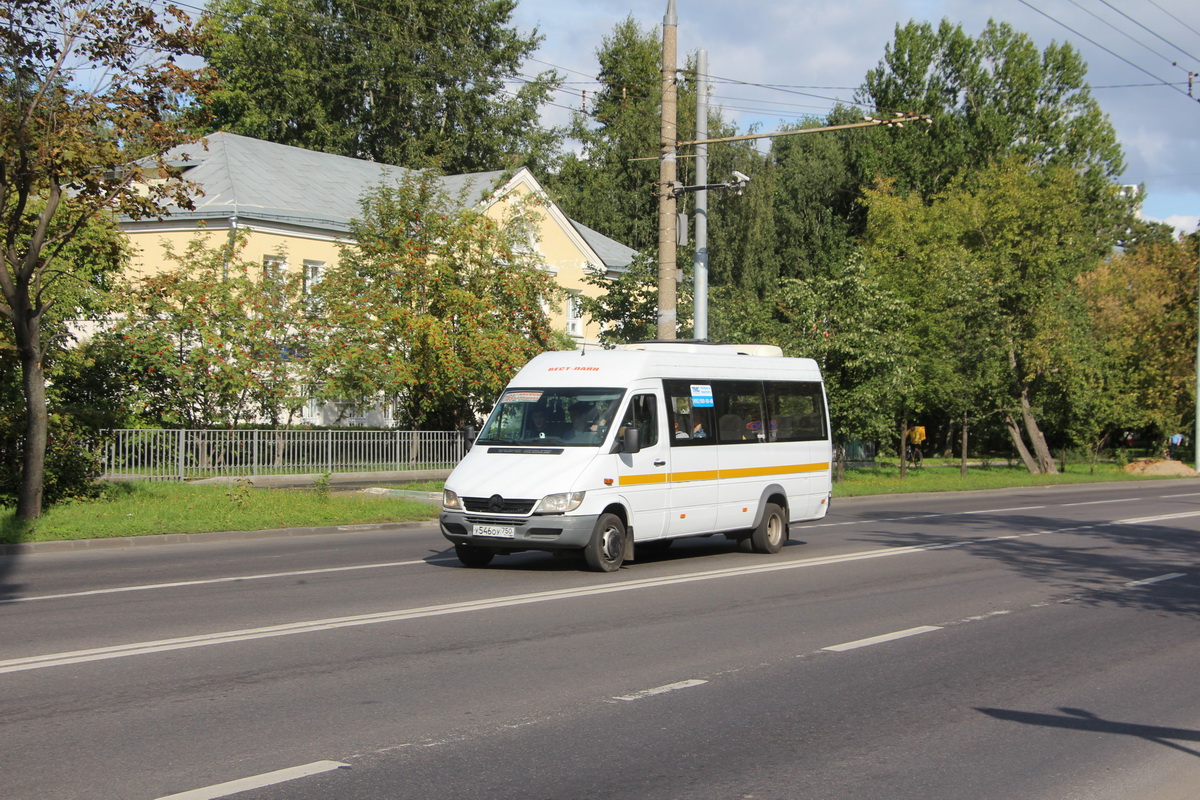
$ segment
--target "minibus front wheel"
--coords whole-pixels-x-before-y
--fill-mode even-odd
[[[466,544],[460,544],[456,543],[455,546],[456,555],[463,565],[469,567],[485,567],[493,560],[495,553],[492,549]]]
[[[620,517],[610,513],[605,513],[600,515],[590,540],[584,549],[584,556],[590,570],[602,572],[612,572],[618,570],[623,563],[627,532],[625,526]]]

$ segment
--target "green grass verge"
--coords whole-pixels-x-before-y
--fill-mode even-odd
[[[834,498],[884,494],[960,491],[1119,481],[1134,481],[1176,476],[1146,476],[1127,473],[1114,464],[1080,465],[1068,464],[1066,471],[1053,475],[1032,475],[1022,466],[995,465],[970,467],[966,475],[961,475],[958,463],[939,464],[928,461],[922,467],[909,469],[905,478],[901,478],[898,466],[881,466],[846,470],[844,481],[834,484]]]
[[[201,485],[170,482],[140,482],[109,485],[99,500],[60,503],[46,510],[40,519],[24,525],[18,522],[12,509],[0,509],[0,543],[8,543],[125,537],[158,534],[250,530],[427,520],[437,517],[436,506],[384,495],[292,489],[255,489],[242,485]]]
[[[127,537],[154,534],[207,532],[433,520],[438,515],[436,506],[386,495],[307,489],[255,489],[242,485],[203,485],[168,482],[143,482],[108,485],[101,500],[55,504],[40,519],[24,526],[16,521],[12,509],[0,509],[0,543]],[[848,469],[842,482],[834,484],[834,498],[901,493],[938,492],[1152,479],[1128,474],[1111,464],[1071,465],[1060,475],[1030,475],[1024,468],[1001,465],[969,468],[967,476],[960,476],[957,464],[938,465],[930,462],[901,479],[897,466]],[[442,481],[427,481],[396,487],[422,491],[441,491]]]

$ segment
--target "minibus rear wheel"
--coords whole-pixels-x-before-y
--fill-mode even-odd
[[[455,549],[457,557],[464,566],[471,567],[485,567],[494,559],[495,552],[487,548],[465,544],[455,544]]]
[[[603,513],[599,518],[588,545],[584,549],[584,556],[590,570],[602,572],[613,572],[620,568],[623,562],[627,534],[625,526],[620,517],[610,513]]]
[[[775,503],[768,503],[765,508],[763,517],[760,523],[754,530],[750,537],[752,549],[759,553],[772,554],[780,552],[788,537],[787,530],[787,523],[784,517],[783,509]]]

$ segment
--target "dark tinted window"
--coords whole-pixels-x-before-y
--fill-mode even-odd
[[[771,441],[816,441],[828,438],[822,389],[820,383],[766,382],[766,395],[770,422],[768,427]]]
[[[714,401],[718,441],[723,444],[757,442],[766,440],[764,432],[764,416],[762,404],[762,383],[757,381],[718,381],[713,383],[714,389]]]

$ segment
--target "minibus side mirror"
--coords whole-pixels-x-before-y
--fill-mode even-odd
[[[468,424],[465,428],[463,434],[464,436],[465,448],[468,452],[473,445],[476,438],[476,428],[472,425]]]
[[[640,431],[636,426],[630,425],[625,430],[622,439],[622,445],[621,452],[628,454],[634,454],[639,452],[641,448],[640,441]]]

